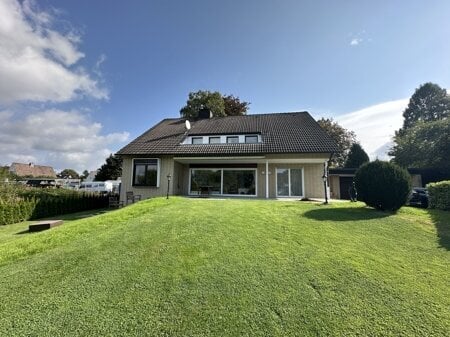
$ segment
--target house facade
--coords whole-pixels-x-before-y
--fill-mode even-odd
[[[121,200],[125,199],[126,192],[133,192],[147,198],[166,195],[243,197],[254,198],[324,198],[324,177],[327,171],[326,165],[332,154],[337,148],[334,142],[307,112],[296,112],[220,117],[210,117],[209,113],[189,122],[185,118],[165,119],[128,144],[117,153],[123,160]]]

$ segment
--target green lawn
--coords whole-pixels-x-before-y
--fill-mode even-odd
[[[395,215],[365,208],[362,204],[340,203],[327,205],[305,202],[250,200],[216,200],[173,198],[169,200],[160,198],[144,201],[122,209],[77,220],[74,215],[62,226],[40,233],[23,233],[26,223],[0,227],[0,336],[15,336],[320,336],[449,336],[450,327],[450,212],[403,208]]]

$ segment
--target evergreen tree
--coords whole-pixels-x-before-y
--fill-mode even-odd
[[[346,161],[344,167],[349,168],[358,168],[363,164],[370,161],[369,157],[362,147],[359,143],[353,143],[351,147]]]
[[[95,180],[98,181],[115,180],[120,177],[121,177],[122,173],[122,159],[118,157],[111,154],[110,155],[106,160],[106,163],[102,165],[100,169],[98,171],[96,177],[95,175]]]

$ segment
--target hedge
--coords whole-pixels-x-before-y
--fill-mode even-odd
[[[94,209],[103,208],[108,206],[108,196],[91,193],[84,193],[76,191],[60,190],[33,189],[20,187],[0,186],[0,225],[6,225],[28,220],[36,219],[58,215],[74,212]]]
[[[434,183],[430,183],[426,185],[428,191],[429,197],[429,207],[439,209],[446,210],[450,210],[450,180],[445,180],[447,181],[442,181]]]

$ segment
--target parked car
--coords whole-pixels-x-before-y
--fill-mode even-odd
[[[429,207],[428,206],[429,199],[428,196],[428,192],[426,188],[413,188],[410,195],[409,199],[407,203],[408,205],[413,206],[425,208]]]

